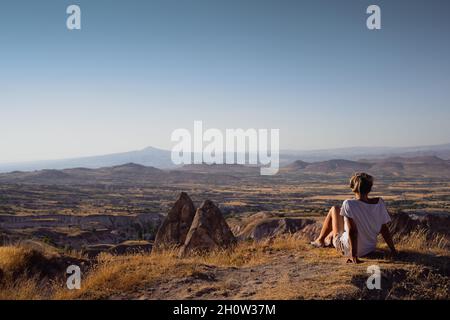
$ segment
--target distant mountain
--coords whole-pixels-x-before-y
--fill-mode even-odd
[[[320,162],[313,163],[305,167],[304,170],[305,172],[318,173],[330,173],[334,172],[347,173],[351,173],[355,172],[368,170],[372,165],[367,163],[341,159],[331,160]]]
[[[17,171],[0,174],[0,183],[54,185],[82,185],[103,184],[108,185],[112,184],[139,185],[147,184],[158,185],[163,184],[188,183],[224,184],[238,182],[244,179],[261,179],[259,168],[239,165],[191,165],[169,170],[165,170],[133,163],[128,163],[123,165],[93,169],[85,168],[77,168],[58,170],[50,169],[26,172]],[[309,163],[302,161],[296,161],[280,169],[280,179],[293,173],[308,174],[341,175],[349,176],[351,173],[364,171],[377,176],[433,177],[450,178],[450,161],[433,156],[424,156],[411,158],[399,157],[394,157],[383,159],[372,159],[356,161],[337,159]]]
[[[405,157],[393,157],[381,160],[377,159],[368,161],[375,162],[371,169],[374,172],[384,174],[393,174],[400,175],[402,174],[412,176],[427,176],[446,177],[450,177],[450,162],[435,156],[422,156],[418,157],[413,157],[409,158]]]
[[[301,160],[297,160],[292,163],[286,166],[285,168],[289,170],[295,171],[305,169],[310,163]]]
[[[71,184],[87,184],[106,183],[110,182],[119,183],[123,181],[138,181],[142,180],[151,181],[156,181],[163,180],[166,173],[162,170],[152,167],[148,167],[131,163],[118,166],[95,169],[79,168],[59,170],[42,170],[27,172],[16,171],[9,173],[0,174],[0,182],[15,183],[55,184],[60,184],[64,185]]]
[[[23,171],[29,171],[49,169],[86,168],[95,169],[105,167],[119,166],[124,164],[131,163],[163,169],[169,169],[177,167],[171,162],[171,151],[156,148],[149,147],[142,150],[96,156],[57,160],[40,161],[4,164],[0,164],[0,172]],[[342,159],[354,161],[361,159],[383,159],[395,157],[426,157],[433,156],[448,160],[450,159],[450,144],[442,144],[444,145],[409,147],[361,147],[305,151],[285,150],[280,152],[280,165],[285,166],[301,159],[304,163],[329,161],[335,159]],[[326,166],[334,164],[331,163],[322,165]],[[303,165],[297,162],[297,165]]]
[[[401,175],[416,177],[450,177],[450,161],[434,156],[421,156],[417,157],[393,157],[382,159],[365,159],[357,161],[343,160],[332,160],[309,163],[302,161],[296,161],[282,168],[282,172],[287,173],[297,172],[302,173],[327,174],[344,174],[348,175],[357,172],[365,171],[371,174],[378,175],[398,176]]]
[[[298,160],[289,165],[285,166],[282,171],[287,172],[293,172],[300,171],[306,173],[316,173],[320,174],[339,173],[344,173],[349,174],[355,172],[368,170],[373,164],[365,162],[361,162],[342,159],[334,159],[332,160],[322,161],[309,163],[304,161]]]
[[[178,170],[163,170],[153,167],[145,166],[133,163],[128,163],[123,165],[93,169],[85,168],[78,168],[58,170],[47,170],[49,169],[28,172],[16,171],[0,174],[0,183],[15,183],[49,185],[85,185],[102,184],[106,185],[113,184],[117,185],[122,184],[128,185],[185,183],[206,183],[210,184],[221,183],[228,183],[240,180],[239,173],[227,172],[202,172]]]
[[[236,174],[247,174],[260,175],[260,168],[257,166],[250,166],[235,164],[195,164],[191,165],[185,165],[176,170],[182,171],[186,171],[200,173],[207,173]]]
[[[149,147],[142,150],[119,153],[104,155],[78,158],[42,161],[28,162],[9,164],[0,164],[0,172],[21,171],[27,171],[49,169],[85,168],[92,168],[90,169],[105,167],[117,166],[129,163],[133,163],[142,165],[156,167],[161,169],[174,167],[174,166],[171,160],[171,155],[170,151]]]
[[[325,161],[335,159],[357,160],[365,158],[376,159],[382,159],[395,156],[402,157],[410,157],[433,156],[448,160],[450,159],[450,144],[443,144],[439,145],[422,146],[412,147],[356,147],[318,150],[307,150],[303,151],[293,150],[284,150],[280,152],[282,163],[287,161],[292,162],[299,159],[309,162]]]

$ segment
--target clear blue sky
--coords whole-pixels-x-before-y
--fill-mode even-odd
[[[151,146],[171,148],[170,135],[175,128],[192,128],[194,120],[203,120],[205,127],[228,128],[280,128],[280,146],[284,149],[310,149],[355,146],[404,146],[447,143],[450,139],[450,0],[405,1],[357,0],[270,0],[154,0],[150,1],[62,0],[5,0],[0,3],[0,162],[61,158],[132,150]],[[382,8],[382,31],[369,31],[366,27],[366,7],[376,3]],[[82,31],[66,30],[66,7],[71,4],[79,4],[82,11]]]

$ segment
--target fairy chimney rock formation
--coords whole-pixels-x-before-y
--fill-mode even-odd
[[[186,237],[195,215],[195,207],[190,197],[184,192],[182,192],[161,225],[157,233],[155,241],[155,248],[166,248],[183,245],[185,243]]]
[[[184,245],[180,251],[180,256],[183,256],[191,252],[201,252],[230,247],[237,242],[233,234],[230,228],[226,222],[219,208],[210,200],[206,200],[200,208],[198,208],[187,236]]]

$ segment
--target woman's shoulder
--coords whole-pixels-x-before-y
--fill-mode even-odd
[[[352,199],[348,199],[344,200],[342,205],[343,207],[347,206],[351,206],[358,202],[358,200],[353,198]]]
[[[375,198],[370,198],[368,204],[371,205],[375,206],[379,208],[381,208],[385,207],[385,205],[384,201],[382,197],[373,197]]]
[[[371,203],[376,204],[383,204],[384,202],[383,198],[381,197],[373,197],[375,198],[371,198]]]

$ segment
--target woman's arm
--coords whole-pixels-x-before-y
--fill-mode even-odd
[[[386,243],[390,249],[392,254],[396,256],[397,252],[395,248],[394,243],[392,239],[391,233],[390,233],[389,229],[386,224],[383,224],[381,228],[380,232]]]
[[[357,255],[358,250],[357,237],[357,229],[356,225],[352,219],[347,217],[345,219],[345,223],[347,227],[347,229],[349,233],[349,243],[351,255],[351,259],[348,259],[347,262],[352,263],[359,263],[359,261]]]

